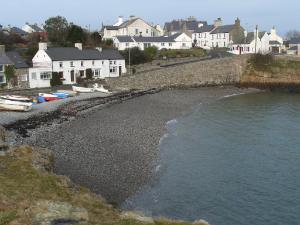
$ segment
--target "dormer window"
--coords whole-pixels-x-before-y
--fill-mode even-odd
[[[84,65],[84,61],[81,61],[81,67],[85,66]]]
[[[62,68],[63,66],[63,62],[59,62],[59,67]]]
[[[92,65],[94,66],[95,65],[95,61],[92,61]]]
[[[74,67],[74,62],[72,60],[70,63],[70,67]]]

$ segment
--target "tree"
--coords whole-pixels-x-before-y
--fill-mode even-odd
[[[286,35],[287,38],[290,39],[296,38],[300,38],[300,31],[296,30],[290,30],[292,31],[288,31]]]
[[[147,56],[148,60],[152,61],[153,60],[156,58],[158,52],[158,48],[154,46],[150,46],[152,47],[149,47],[145,49],[145,53]]]
[[[62,79],[61,81],[61,76],[58,74],[60,73],[54,72],[52,73],[52,77],[50,81],[50,85],[53,87],[54,86],[58,86],[63,84]]]
[[[144,63],[148,62],[149,58],[148,60],[147,54],[143,51],[142,51],[137,47],[130,49],[130,63],[131,65],[135,65]],[[126,51],[119,52],[122,54],[126,61],[126,64],[129,64],[129,49],[124,50]]]
[[[90,36],[91,41],[92,41],[94,46],[100,46],[100,45],[102,42],[102,38],[100,34],[98,33],[100,32],[93,32]]]
[[[93,74],[92,69],[86,69],[86,79],[88,80],[92,80],[93,78]]]
[[[6,79],[8,85],[10,86],[15,77],[15,67],[12,65],[6,65],[5,68],[4,72]]]
[[[45,21],[45,24],[44,28],[48,34],[48,37],[49,41],[50,41],[57,44],[64,45],[66,44],[66,40],[67,38],[69,25],[67,20],[66,19],[66,18],[59,16],[55,17],[52,17]]]
[[[87,35],[83,29],[79,26],[73,24],[69,27],[67,35],[67,41],[71,43],[75,43],[79,42],[81,43],[85,43],[87,39]]]

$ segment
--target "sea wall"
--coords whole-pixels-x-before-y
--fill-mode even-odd
[[[218,59],[211,59],[198,62],[195,62],[171,66],[166,68],[162,68],[158,70],[150,71],[130,76],[126,76],[115,79],[108,79],[108,84],[111,89],[144,89],[159,88],[182,87],[193,87],[215,85],[227,85],[239,83],[247,64],[248,56],[233,56],[235,57],[230,57]]]

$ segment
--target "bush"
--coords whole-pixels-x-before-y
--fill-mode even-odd
[[[151,47],[149,47],[144,50],[145,53],[149,61],[150,60],[154,60],[156,58],[158,51],[157,47],[153,46]]]
[[[177,58],[194,57],[201,57],[205,55],[206,54],[205,50],[198,48],[194,48],[196,49],[192,49],[176,50],[162,49],[159,54],[159,58]]]
[[[131,65],[135,65],[145,63],[149,61],[149,59],[145,51],[142,51],[137,47],[130,49],[130,63]],[[126,61],[126,64],[129,64],[129,49],[124,50],[126,51],[119,52],[122,54]]]
[[[60,73],[54,72],[52,73],[52,77],[50,81],[50,85],[53,87],[54,86],[58,86],[63,84],[63,83],[59,74]]]
[[[261,70],[263,71],[268,69],[270,65],[272,65],[274,62],[275,61],[273,56],[269,54],[267,55],[259,54],[255,54],[254,56],[253,54],[249,60],[249,62],[255,70]]]
[[[92,80],[93,78],[93,74],[92,69],[86,69],[86,79],[88,80]]]

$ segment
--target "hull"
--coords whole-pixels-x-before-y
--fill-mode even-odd
[[[33,101],[29,98],[21,96],[13,95],[7,95],[5,96],[0,96],[1,99],[9,100],[11,101],[26,102],[31,102]]]
[[[0,103],[0,110],[11,111],[22,111],[26,112],[32,110],[32,103],[27,103],[14,101],[6,100],[1,100]]]
[[[44,98],[46,102],[47,101],[53,101],[58,100],[60,99],[56,96],[51,94],[48,94],[40,93],[39,96]]]
[[[64,99],[69,97],[69,94],[58,92],[57,93],[53,93],[53,95],[60,99]]]
[[[72,87],[73,91],[83,93],[90,93],[94,92],[94,89],[93,88],[89,88],[79,87],[74,86]]]
[[[76,91],[66,90],[60,90],[56,91],[59,93],[63,93],[67,94],[71,97],[73,97],[77,95],[77,92]]]
[[[95,91],[105,93],[112,93],[108,90],[103,88],[94,88]]]

